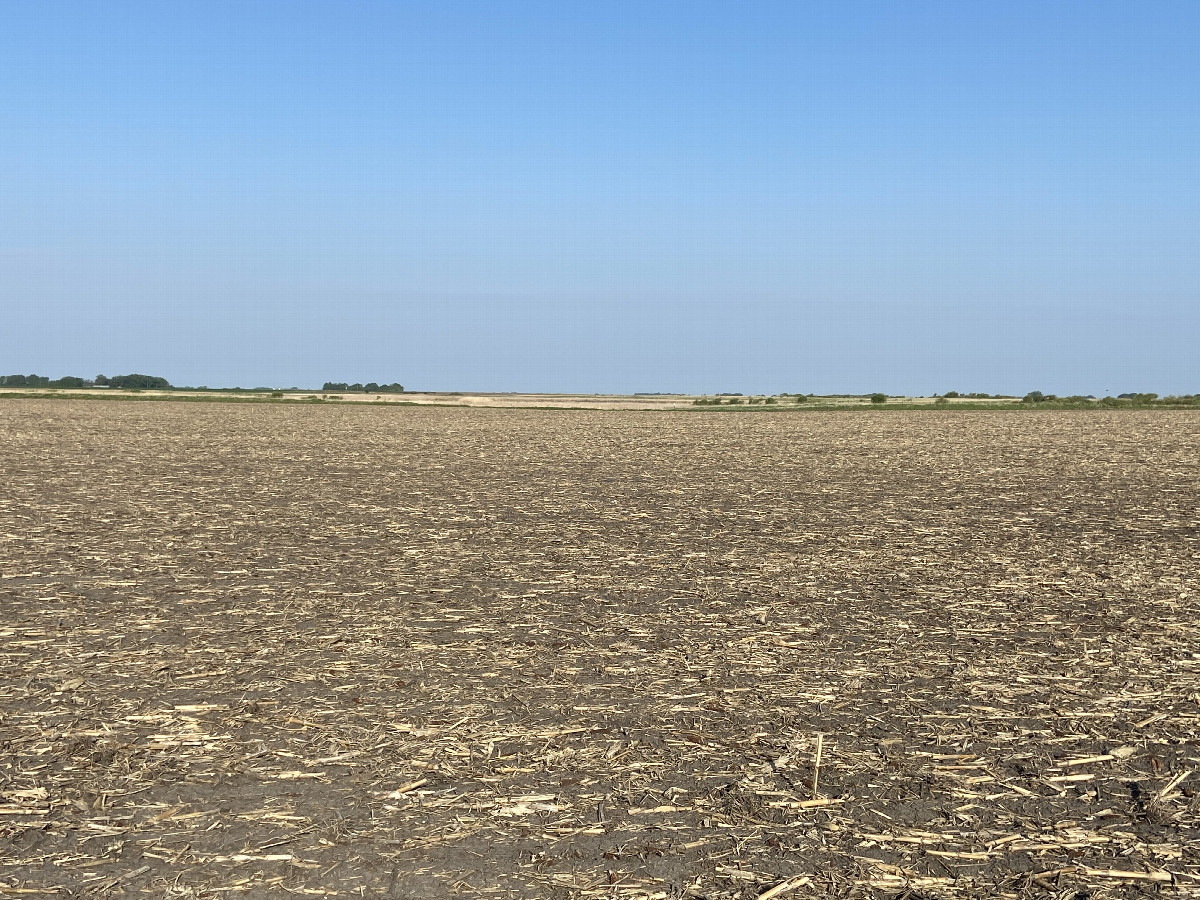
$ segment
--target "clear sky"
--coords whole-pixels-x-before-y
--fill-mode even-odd
[[[158,374],[177,384],[284,386],[371,380],[433,390],[884,392],[1200,392],[1200,2],[754,2],[526,2],[6,1],[0,11],[0,374]]]

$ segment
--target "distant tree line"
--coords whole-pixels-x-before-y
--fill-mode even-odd
[[[1017,399],[1011,395],[994,394],[976,392],[962,393],[952,390],[946,392],[943,396],[949,399],[963,398],[974,399]]]
[[[16,374],[14,375],[0,376],[0,386],[12,387],[67,388],[77,388],[90,386],[91,382],[75,376],[67,376],[57,379],[51,379],[46,376],[40,376],[35,374],[25,375]]]
[[[1075,395],[1063,397],[1038,391],[1031,391],[1022,398],[1022,402],[1028,404],[1089,405],[1093,404],[1113,408],[1136,406],[1175,406],[1200,404],[1200,395],[1174,395],[1161,398],[1154,392],[1122,393],[1115,397],[1109,396],[1097,398],[1092,395]]]
[[[34,374],[26,375],[15,375],[0,376],[0,387],[72,388],[103,387],[122,389],[151,389],[166,390],[172,387],[165,378],[140,374],[131,374],[108,377],[101,374],[90,380],[75,376],[66,376],[56,379]]]
[[[49,388],[50,384],[50,379],[45,376],[0,376],[0,385],[3,388]]]
[[[386,384],[379,384],[372,382],[366,384],[358,383],[349,384],[345,383],[325,382],[322,389],[327,392],[331,391],[377,393],[404,393],[404,387],[398,383]]]
[[[99,387],[106,382],[110,388],[125,389],[150,389],[167,390],[173,387],[165,378],[141,374],[117,375],[110,378],[102,376],[97,376],[96,383]]]

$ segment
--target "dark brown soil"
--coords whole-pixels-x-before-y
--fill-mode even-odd
[[[6,400],[0,409],[0,895],[487,897],[1047,897],[1200,896],[1200,414],[1191,412],[643,413]]]

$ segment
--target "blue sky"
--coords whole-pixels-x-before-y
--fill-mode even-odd
[[[1200,53],[1200,5],[1193,2],[593,2],[68,2],[9,0],[0,16],[0,371],[63,375],[149,371],[178,384],[312,386],[327,380],[398,381],[413,389],[590,391],[1043,392],[1200,392]]]

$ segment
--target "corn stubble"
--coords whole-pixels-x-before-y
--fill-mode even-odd
[[[1200,415],[1192,412],[798,414],[783,416],[44,402],[29,399],[0,408],[4,469],[0,503],[0,895],[491,897],[1133,897],[1153,891],[1200,897],[1200,631],[1198,617]]]

